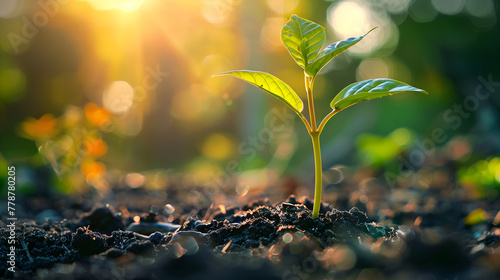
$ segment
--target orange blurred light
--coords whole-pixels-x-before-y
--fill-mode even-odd
[[[99,157],[107,153],[108,148],[107,144],[101,139],[93,139],[87,138],[85,141],[85,149],[88,153],[90,155],[95,158]]]
[[[94,103],[87,103],[84,108],[84,112],[87,119],[92,125],[98,126],[102,126],[108,123],[110,119],[111,115],[109,111],[108,110],[104,108],[100,108],[99,106]]]
[[[22,123],[22,128],[24,133],[26,134],[27,138],[33,139],[37,139],[49,137],[55,133],[56,119],[50,114],[45,114],[39,119],[29,118]]]
[[[88,181],[99,179],[105,175],[106,171],[106,166],[104,163],[100,162],[95,162],[91,160],[89,160],[83,162],[80,167],[82,172]]]

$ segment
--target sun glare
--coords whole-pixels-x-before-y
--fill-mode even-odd
[[[398,40],[398,29],[385,12],[380,12],[368,3],[364,1],[354,0],[348,0],[346,1],[334,2],[330,7],[327,13],[329,23],[338,37],[343,40],[352,37],[361,35],[365,33],[373,27],[379,27],[371,35],[366,37],[363,41],[349,49],[348,51],[357,54],[367,54],[383,47],[386,49],[386,53],[390,53],[393,48],[397,45]]]
[[[92,7],[97,10],[105,10],[118,9],[126,12],[130,12],[135,11],[141,7],[144,2],[144,0],[87,0]]]

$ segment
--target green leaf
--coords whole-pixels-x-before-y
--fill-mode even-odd
[[[362,101],[369,100],[398,93],[407,92],[419,92],[427,94],[427,92],[421,89],[416,88],[402,82],[390,79],[372,79],[351,84],[338,93],[332,101],[330,106],[334,109],[342,109],[351,105]]]
[[[308,52],[308,42],[306,38],[303,38],[299,46],[299,50],[301,53],[301,54],[303,61],[305,61],[307,60]]]
[[[278,78],[268,73],[256,71],[243,70],[239,71],[232,71],[216,74],[211,77],[230,75],[228,76],[233,76],[243,80],[265,91],[274,96],[282,101],[290,107],[299,114],[303,109],[303,102],[293,90],[290,86]]]
[[[282,42],[299,66],[305,69],[309,63],[313,61],[317,56],[326,39],[325,29],[320,25],[292,14],[291,18],[281,30],[281,38]],[[301,49],[300,46],[304,39],[306,39],[306,49]]]
[[[316,60],[306,67],[305,71],[307,75],[313,77],[330,61],[336,56],[340,54],[360,41],[368,34],[372,31],[378,27],[375,27],[369,31],[365,34],[359,37],[355,37],[340,41],[332,44],[325,48],[318,56]]]

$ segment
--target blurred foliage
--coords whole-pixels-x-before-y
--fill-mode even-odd
[[[394,158],[403,151],[411,147],[414,142],[414,137],[410,131],[404,128],[399,128],[392,132],[386,137],[381,137],[377,135],[369,134],[361,134],[357,140],[357,147],[361,156],[362,163],[377,168],[382,166]]]
[[[74,106],[68,107],[63,115],[57,118],[49,114],[45,114],[39,119],[28,118],[21,124],[19,134],[24,137],[33,140],[36,144],[41,155],[51,166],[60,179],[61,186],[63,191],[71,191],[85,189],[86,183],[96,187],[102,191],[107,190],[107,183],[102,179],[106,173],[106,165],[95,160],[107,154],[108,145],[102,138],[104,133],[112,129],[111,114],[106,108],[101,108],[94,103],[87,103],[83,110]],[[65,187],[64,181],[73,188]]]
[[[434,128],[443,128],[444,137],[436,146],[445,145],[458,135],[474,135],[472,144],[479,157],[496,157],[500,154],[498,86],[486,86],[484,81],[498,81],[500,71],[495,61],[500,61],[499,45],[498,2],[491,0],[382,0],[307,1],[303,0],[278,0],[248,1],[234,0],[34,1],[6,0],[0,3],[0,152],[6,162],[30,165],[37,169],[43,162],[40,155],[65,178],[58,183],[62,189],[80,186],[91,178],[105,178],[114,170],[136,171],[174,168],[192,174],[201,174],[194,182],[210,181],[222,172],[230,177],[239,173],[266,168],[272,170],[269,180],[280,174],[289,173],[307,179],[313,168],[308,136],[296,124],[297,120],[280,113],[276,117],[287,129],[266,138],[264,131],[269,125],[270,108],[282,109],[278,103],[235,81],[211,79],[210,74],[235,69],[257,69],[272,73],[290,85],[304,99],[302,72],[297,69],[279,40],[280,29],[293,12],[327,27],[327,44],[366,33],[372,26],[379,26],[365,41],[340,56],[317,77],[315,87],[318,117],[328,113],[330,100],[345,86],[358,80],[383,77],[404,81],[429,91],[429,97],[405,95],[360,105],[344,112],[328,124],[322,136],[324,167],[350,163],[358,146],[364,163],[379,166],[407,147],[395,137],[382,137],[403,126],[416,139],[432,138]],[[476,104],[470,103],[480,85],[492,95]],[[226,166],[232,159],[238,163],[235,173]],[[68,167],[71,172],[61,173],[60,166]]]
[[[481,160],[469,166],[464,167],[459,170],[457,174],[459,182],[465,186],[473,190],[476,196],[481,198],[486,197],[494,199],[500,194],[500,157],[495,157],[485,160]]]

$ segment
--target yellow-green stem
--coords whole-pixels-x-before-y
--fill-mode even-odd
[[[314,79],[305,74],[305,82],[307,97],[309,111],[310,117],[310,123],[311,121],[309,132],[311,136],[313,147],[314,154],[315,176],[315,186],[314,203],[312,217],[318,219],[321,202],[322,188],[322,166],[321,159],[320,140],[320,136],[321,130],[318,130],[316,123],[315,112],[314,107],[312,87]]]
[[[310,120],[311,132],[313,132],[317,131],[316,121],[315,114],[313,98],[312,85],[312,80],[306,73],[305,76],[305,83],[307,96],[309,113],[310,115]]]
[[[320,132],[312,132],[311,135],[314,153],[315,177],[315,186],[314,205],[313,209],[312,218],[316,218],[319,216],[319,212],[321,203],[322,189],[322,164],[321,160],[320,137]]]

